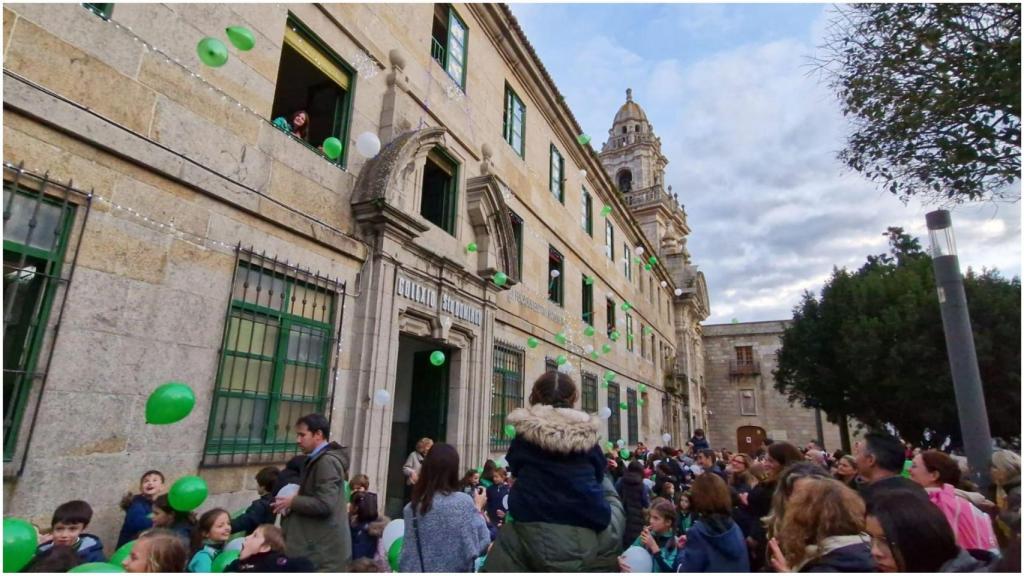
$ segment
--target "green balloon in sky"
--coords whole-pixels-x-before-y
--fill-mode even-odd
[[[610,206],[604,205],[601,211],[601,216],[607,217],[612,211],[612,209]]]
[[[557,343],[561,345],[565,345],[567,341],[567,338],[564,332],[558,332],[554,337]]]
[[[197,45],[197,53],[201,61],[208,66],[213,67],[219,67],[224,65],[228,59],[228,51],[224,43],[217,39],[210,37],[205,37]]]
[[[205,500],[208,494],[208,489],[204,480],[197,476],[184,476],[176,481],[172,486],[168,494],[169,503],[173,509],[182,512],[188,512],[193,510],[200,506]]]
[[[225,29],[225,32],[228,37],[230,42],[239,50],[244,51],[249,51],[255,46],[255,38],[250,30],[241,26],[232,26]]]
[[[556,362],[558,366],[562,366],[563,365],[568,361],[566,356],[564,355],[560,355],[556,358]]]
[[[584,330],[584,335],[588,337],[590,337],[594,335],[595,334],[595,330],[593,326],[589,325],[587,325]]]
[[[527,346],[532,349],[538,347],[536,346],[540,343],[538,339],[534,337],[529,337],[527,340]]]
[[[146,408],[146,422],[150,424],[169,424],[179,421],[188,416],[195,404],[195,395],[189,386],[180,382],[169,382],[160,386],[152,392],[147,401]]]
[[[612,345],[605,343],[602,347],[602,353],[606,354],[610,353],[612,349]]]

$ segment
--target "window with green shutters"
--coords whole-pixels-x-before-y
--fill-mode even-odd
[[[40,355],[56,295],[63,282],[62,270],[76,211],[75,204],[69,202],[70,188],[60,186],[64,198],[59,199],[44,195],[47,181],[36,189],[21,188],[20,181],[26,177],[19,169],[14,181],[3,183],[3,281],[4,315],[3,357],[4,460],[8,461],[13,458],[22,421],[32,387],[43,381],[46,366],[40,367]]]
[[[431,43],[431,57],[440,64],[459,87],[465,90],[466,66],[468,55],[468,31],[465,23],[450,4],[435,4]]]
[[[632,270],[633,268],[631,258],[631,253],[629,248],[629,244],[624,242],[623,247],[623,258],[624,274],[627,280],[631,281],[633,277]]]
[[[259,254],[243,252],[236,267],[225,330],[205,449],[207,464],[237,462],[234,458],[224,459],[223,455],[262,456],[264,460],[283,460],[296,450],[292,429],[297,419],[308,413],[325,411],[331,370],[335,365],[336,311],[343,305],[344,285],[321,275],[288,266]]]
[[[490,422],[490,449],[494,451],[506,449],[512,440],[504,432],[507,416],[513,410],[524,405],[524,378],[525,350],[500,342],[494,343],[493,359],[492,394]]]
[[[96,3],[84,3],[81,5],[102,18],[107,19],[111,17],[114,6],[114,3],[106,3],[102,4]]]
[[[638,429],[638,417],[637,394],[634,389],[627,389],[627,433],[628,435],[627,442],[630,446],[634,446],[639,442]]]
[[[564,280],[562,274],[564,271],[564,258],[562,254],[553,247],[549,245],[549,271],[548,275],[549,283],[549,300],[560,305],[564,305],[564,288]]]
[[[598,394],[597,377],[594,373],[583,372],[581,379],[581,410],[588,413],[594,413],[598,411]]]
[[[442,148],[434,148],[428,153],[423,173],[420,215],[449,234],[454,236],[458,201],[459,171],[459,165]]]
[[[632,315],[628,313],[625,315],[626,323],[626,334],[625,334],[627,349],[629,351],[634,351],[633,320]]]
[[[594,322],[593,299],[593,285],[587,283],[587,276],[582,274],[581,288],[582,306],[581,317],[584,323],[592,326]]]
[[[521,100],[510,87],[506,83],[503,130],[504,138],[520,157],[525,157],[525,116],[526,110]]]
[[[608,386],[607,398],[608,404],[611,414],[607,420],[608,430],[608,441],[615,443],[621,438],[621,424],[620,391],[620,384],[612,382]]]
[[[551,144],[550,151],[549,190],[558,200],[564,204],[564,159],[553,144]]]
[[[593,202],[591,194],[583,186],[582,190],[581,213],[581,222],[582,228],[586,231],[588,235],[593,236],[593,219],[592,215],[593,207]]]

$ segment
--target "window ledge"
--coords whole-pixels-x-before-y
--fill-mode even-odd
[[[300,144],[313,153],[320,157],[327,163],[334,166],[343,172],[349,173],[346,167],[342,164],[339,156],[339,160],[331,160],[320,150],[304,140],[298,138],[275,125],[271,122],[264,118],[262,120],[271,126],[276,131],[280,133],[289,139]]]

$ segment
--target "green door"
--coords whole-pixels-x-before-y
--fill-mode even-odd
[[[420,438],[429,437],[435,442],[446,442],[446,427],[447,423],[449,360],[440,366],[434,366],[429,360],[432,350],[414,353],[413,366],[412,400],[411,405],[407,453],[411,452]]]

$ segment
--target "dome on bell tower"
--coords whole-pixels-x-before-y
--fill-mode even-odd
[[[606,170],[616,184],[620,192],[645,189],[654,186],[663,184],[665,167],[668,161],[661,152],[661,142],[654,132],[653,127],[642,107],[634,101],[632,89],[626,89],[626,102],[618,109],[608,133],[608,139],[603,145],[599,155]]]
[[[645,112],[641,106],[632,100],[632,89],[626,89],[627,100],[619,109],[614,118],[613,125],[619,125],[629,123],[641,122],[646,124],[649,123]]]

